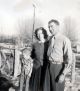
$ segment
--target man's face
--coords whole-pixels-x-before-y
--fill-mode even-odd
[[[59,25],[58,25],[53,22],[52,22],[48,25],[49,29],[49,30],[52,35],[56,35],[59,29]]]

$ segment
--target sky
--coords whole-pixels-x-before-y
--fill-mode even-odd
[[[23,24],[19,22],[27,21],[27,25],[29,28],[27,29],[27,33],[28,32],[32,31],[33,25],[33,21],[34,9],[33,5],[35,5],[35,28],[40,27],[38,26],[42,26],[45,27],[48,31],[47,25],[49,24],[47,24],[49,20],[54,18],[59,20],[61,23],[62,26],[64,21],[64,20],[66,17],[70,17],[73,18],[76,22],[78,33],[80,29],[79,25],[80,21],[80,0],[0,0],[0,34],[9,35],[14,35],[18,34],[20,26],[19,24]],[[37,22],[39,21],[40,23]]]

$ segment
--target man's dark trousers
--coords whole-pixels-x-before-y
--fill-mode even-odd
[[[64,65],[62,64],[55,64],[51,62],[50,63],[50,84],[51,88],[50,86],[50,91],[64,91],[64,82],[61,83],[57,80],[59,80],[59,76],[61,75],[64,68]]]

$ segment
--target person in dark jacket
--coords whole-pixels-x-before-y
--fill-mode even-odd
[[[32,91],[40,91],[44,90],[44,86],[47,86],[45,85],[44,85],[46,78],[45,80],[46,75],[45,77],[47,65],[48,64],[47,59],[47,53],[48,45],[48,41],[46,41],[47,37],[47,33],[45,29],[42,27],[39,28],[35,30],[35,35],[37,39],[37,42],[34,43],[32,47],[31,58],[32,56],[33,62],[33,68],[30,80],[29,90]]]

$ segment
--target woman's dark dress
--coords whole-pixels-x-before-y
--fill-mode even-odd
[[[46,85],[44,85],[45,75],[48,63],[47,60],[47,56],[48,42],[42,43],[40,43],[36,42],[33,46],[33,47],[32,51],[31,56],[34,60],[33,63],[33,69],[30,80],[29,89],[31,91],[40,91],[44,90],[44,89]]]

